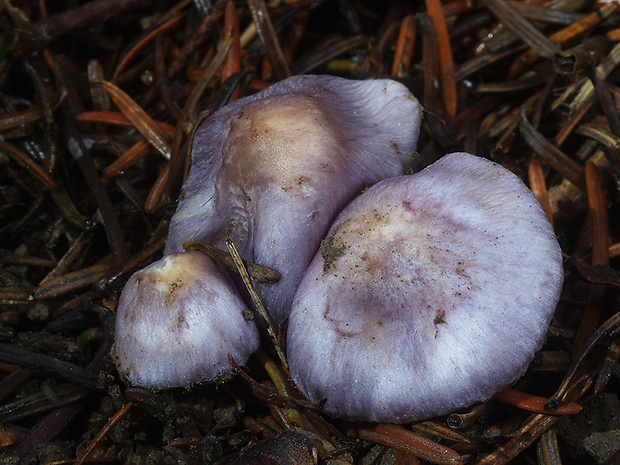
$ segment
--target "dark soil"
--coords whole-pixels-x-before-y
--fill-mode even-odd
[[[354,79],[393,77],[409,87],[426,109],[418,151],[409,157],[409,172],[418,171],[449,151],[464,150],[489,158],[517,173],[529,186],[539,159],[543,183],[531,187],[548,206],[565,256],[566,279],[563,294],[544,348],[514,389],[549,398],[568,379],[567,399],[582,403],[584,411],[568,418],[539,415],[493,400],[451,416],[406,426],[458,451],[465,463],[559,464],[620,464],[620,410],[618,396],[618,297],[620,134],[618,72],[620,12],[612,4],[559,0],[514,9],[503,0],[426,2],[342,0],[271,1],[262,17],[263,1],[236,2],[242,34],[256,20],[261,33],[242,43],[239,73],[225,71],[201,81],[224,36],[224,0],[202,11],[200,1],[154,0],[38,1],[6,0],[0,3],[0,338],[0,462],[10,464],[100,464],[323,463],[416,464],[418,460],[398,449],[349,436],[352,426],[325,417],[296,399],[278,396],[263,359],[251,358],[241,375],[222,383],[156,393],[127,386],[117,375],[111,353],[114,316],[119,293],[129,274],[161,256],[167,225],[180,191],[187,154],[187,130],[202,111],[212,112],[226,103],[237,85],[243,97],[291,74],[336,74]],[[144,137],[137,129],[145,118],[135,111],[137,104],[155,121],[167,124],[159,151],[152,133],[144,157],[115,171],[108,167]],[[100,81],[110,82],[136,102],[127,108],[107,98]],[[411,55],[396,51],[399,31],[412,33]],[[579,89],[593,81],[595,90],[582,99]],[[276,360],[271,344],[265,341],[266,360]],[[593,22],[581,31],[582,18],[593,13]],[[296,408],[302,419],[291,417],[290,408]],[[167,166],[170,176],[158,179]],[[170,165],[160,153],[171,154]]]

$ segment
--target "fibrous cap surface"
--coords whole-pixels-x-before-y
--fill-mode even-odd
[[[237,362],[243,364],[259,345],[258,331],[253,321],[247,321],[243,315],[245,305],[225,271],[205,255],[199,252],[187,252],[167,256],[132,275],[123,290],[118,304],[115,333],[115,351],[119,373],[131,384],[153,389],[187,386],[197,382],[209,380],[230,369],[228,354],[232,355]]]
[[[258,291],[273,320],[278,324],[288,317],[293,295],[306,268],[337,213],[366,186],[385,178],[403,174],[405,158],[416,148],[422,107],[403,85],[391,80],[354,81],[330,76],[297,76],[276,84],[259,93],[232,103],[209,117],[196,131],[192,145],[192,165],[179,206],[171,221],[166,253],[181,252],[183,243],[197,240],[221,247],[225,236],[231,236],[243,258],[279,270],[282,280],[274,285],[257,285]]]
[[[462,152],[448,155],[418,174],[385,180],[360,195],[339,215],[311,264],[295,296],[288,332],[288,355],[292,376],[299,388],[312,400],[326,399],[325,410],[335,416],[358,420],[402,422],[440,415],[486,399],[521,376],[543,342],[563,284],[562,256],[555,235],[536,199],[516,175],[494,163]]]

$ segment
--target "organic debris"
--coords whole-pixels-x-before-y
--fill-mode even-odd
[[[0,441],[1,463],[55,464],[228,463],[414,464],[419,463],[532,464],[620,463],[617,410],[619,386],[620,324],[618,297],[620,149],[620,11],[618,3],[565,0],[523,2],[508,0],[428,0],[422,2],[353,0],[251,0],[247,2],[219,0],[112,0],[33,2],[4,0],[0,4],[1,55],[0,88]],[[450,151],[469,151],[506,166],[529,184],[552,222],[566,258],[564,291],[545,345],[522,380],[487,403],[444,417],[406,426],[347,424],[322,416],[321,406],[300,398],[270,343],[244,366],[231,381],[157,393],[126,386],[117,375],[110,352],[117,295],[130,274],[161,256],[168,225],[187,169],[189,141],[196,123],[231,100],[253,93],[287,77],[304,73],[335,74],[353,79],[392,78],[405,84],[421,100],[426,112],[417,153],[410,154],[408,169],[415,173]],[[273,337],[282,342],[283,328],[274,328]]]

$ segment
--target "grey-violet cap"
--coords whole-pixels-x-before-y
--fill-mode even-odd
[[[160,389],[186,386],[203,381],[208,381],[225,372],[232,371],[227,355],[231,354],[238,363],[243,364],[259,345],[259,337],[255,323],[244,318],[245,304],[225,270],[200,251],[168,255],[132,275],[122,291],[117,308],[114,350],[120,375],[132,385],[153,389]]]
[[[487,399],[520,377],[543,342],[561,292],[563,273],[561,251],[553,231],[535,197],[516,175],[495,163],[462,152],[447,155],[418,174],[384,180],[360,195],[338,216],[296,292],[288,329],[287,350],[292,377],[301,391],[313,401],[325,400],[325,412],[346,419],[388,422],[406,422],[440,415]]]
[[[219,110],[204,121],[196,131],[193,139],[191,167],[178,208],[171,221],[166,253],[181,252],[184,242],[199,241],[222,247],[226,236],[231,236],[243,258],[278,270],[283,278],[276,284],[257,284],[258,291],[273,320],[278,324],[287,318],[294,293],[305,270],[337,213],[366,186],[385,178],[403,174],[406,156],[416,149],[422,111],[420,105],[406,87],[392,80],[354,81],[331,76],[296,76],[278,83],[256,94],[239,100]]]

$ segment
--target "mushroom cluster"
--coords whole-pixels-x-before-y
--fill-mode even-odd
[[[238,304],[225,303],[212,295],[227,296],[232,292],[229,280],[223,278],[218,264],[203,269],[200,286],[180,286],[171,270],[182,265],[183,244],[196,241],[222,247],[226,238],[231,236],[243,258],[278,270],[283,277],[277,284],[257,285],[259,294],[274,323],[282,323],[288,316],[294,294],[305,271],[335,217],[348,202],[367,186],[386,178],[403,174],[406,157],[416,149],[422,111],[418,102],[405,86],[391,80],[352,81],[330,76],[297,76],[278,83],[261,92],[234,102],[207,118],[195,132],[192,144],[191,167],[177,210],[171,220],[163,265],[158,263],[134,275],[122,292],[117,311],[115,353],[120,374],[131,383],[154,389],[174,387],[211,379],[229,368],[225,361],[229,352],[237,355],[236,362],[244,363],[257,346],[256,337],[237,319]],[[234,337],[232,325],[222,332],[221,344],[197,345],[198,336],[205,327],[205,339],[215,331],[210,316],[217,314],[221,320],[231,314],[237,328],[243,326],[247,339],[245,345]]]
[[[518,378],[541,346],[561,290],[563,276],[560,250],[552,229],[535,198],[518,177],[495,163],[465,153],[450,154],[416,175],[403,176],[405,157],[416,148],[421,116],[421,106],[405,87],[391,80],[353,81],[327,76],[297,76],[229,105],[206,119],[194,134],[191,170],[171,226],[164,259],[133,275],[123,291],[118,306],[115,349],[120,374],[131,383],[156,390],[208,380],[227,370],[228,352],[242,364],[258,346],[258,330],[248,318],[245,303],[222,268],[198,252],[183,252],[183,243],[200,241],[220,247],[231,236],[243,258],[279,270],[283,279],[277,284],[257,284],[260,297],[276,324],[288,320],[287,353],[294,382],[309,399],[323,402],[328,414],[354,420],[402,422],[438,415],[486,399]]]

